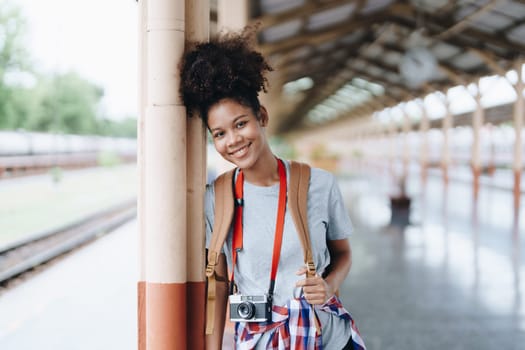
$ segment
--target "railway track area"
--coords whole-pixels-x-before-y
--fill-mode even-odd
[[[6,287],[15,279],[38,267],[71,251],[100,236],[113,230],[124,223],[134,218],[136,214],[136,199],[131,199],[82,219],[59,228],[35,234],[15,242],[0,247],[0,286]]]
[[[88,152],[84,153],[58,154],[29,155],[17,156],[0,156],[0,180],[3,179],[41,174],[47,172],[51,169],[55,168],[68,169],[76,169],[100,166],[100,155],[96,152]],[[136,161],[135,156],[131,156],[124,154],[115,155],[118,162],[127,163],[131,163]]]

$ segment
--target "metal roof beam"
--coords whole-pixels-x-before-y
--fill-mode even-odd
[[[282,24],[299,17],[308,17],[317,13],[321,12],[342,6],[353,2],[357,4],[356,11],[359,6],[359,4],[363,2],[362,0],[338,0],[325,3],[321,3],[317,1],[306,1],[305,5],[293,8],[277,14],[267,14],[251,19],[250,24],[255,25],[259,25],[260,30],[276,25]]]
[[[276,53],[284,53],[301,46],[313,45],[317,45],[325,42],[338,40],[337,39],[364,27],[365,28],[369,27],[371,23],[384,22],[388,16],[388,11],[381,11],[377,13],[366,17],[359,16],[349,23],[344,22],[320,31],[306,33],[279,41],[275,43],[263,43],[259,45],[260,50],[266,55],[270,55]]]
[[[439,34],[434,37],[439,40],[442,40],[449,37],[457,34],[465,29],[474,19],[478,18],[483,15],[487,12],[491,10],[500,3],[506,0],[491,0],[491,1],[478,9],[472,13],[465,17],[455,24],[449,27],[445,30]]]
[[[468,50],[473,53],[479,56],[490,69],[495,73],[499,75],[504,76],[506,75],[506,69],[505,69],[497,62],[497,58],[492,54],[488,52],[473,48],[469,48]]]
[[[455,68],[449,64],[442,62],[438,61],[437,63],[438,69],[446,75],[449,79],[451,81],[461,85],[466,81],[463,76],[464,76],[464,72]],[[393,44],[386,44],[384,48],[401,53],[406,51],[397,45]]]
[[[462,29],[462,34],[471,37],[480,42],[480,50],[487,43],[500,47],[514,53],[518,52],[525,53],[525,45],[516,42],[512,42],[503,36],[496,36],[471,28]],[[412,5],[404,3],[399,3],[395,2],[390,8],[390,17],[387,19],[402,25],[404,25],[413,29],[417,29],[415,18],[416,18],[417,12]],[[438,36],[448,28],[454,26],[456,23],[447,18],[440,18],[433,17],[426,18],[424,24],[431,36]],[[464,47],[472,47],[469,43],[462,42],[458,35],[453,42],[451,36],[440,41],[449,42],[455,46]],[[502,57],[508,60],[509,57]]]

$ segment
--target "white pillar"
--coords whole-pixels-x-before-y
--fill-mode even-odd
[[[401,195],[406,196],[405,190],[407,178],[408,178],[410,161],[410,153],[409,134],[411,130],[411,122],[410,117],[407,112],[405,108],[403,108],[403,155],[402,157],[403,161],[403,165],[402,178],[400,179],[401,183]]]
[[[203,215],[204,211],[204,194],[206,182],[206,128],[201,118],[197,115],[193,115],[187,121],[186,135],[187,141],[187,193],[187,272],[187,349],[204,349],[205,329],[205,300],[206,296],[205,273],[205,228]],[[208,0],[185,0],[186,36],[187,41],[197,41],[201,42],[209,40],[209,20],[210,6]]]
[[[145,197],[145,166],[144,157],[145,141],[144,126],[146,99],[147,98],[146,89],[142,88],[145,84],[146,80],[146,64],[147,42],[146,28],[147,10],[147,0],[141,0],[139,4],[140,8],[139,15],[138,27],[139,39],[138,52],[140,68],[139,71],[139,95],[139,99],[137,127],[138,144],[137,151],[137,161],[139,176],[137,206],[137,213],[139,241],[138,261],[139,279],[137,291],[138,299],[138,308],[137,312],[138,324],[138,350],[146,350],[146,302],[145,298],[146,294],[146,275],[145,271],[146,263],[146,253],[144,248],[146,244],[146,226],[144,205]]]
[[[389,158],[389,163],[390,171],[391,175],[394,180],[397,178],[396,169],[397,155],[399,154],[398,147],[399,149],[398,136],[398,131],[396,123],[393,119],[390,113],[390,119],[388,123],[389,132],[389,140],[388,145],[389,143],[390,148],[388,152]]]
[[[429,148],[428,130],[429,132],[430,124],[428,114],[425,105],[424,100],[421,100],[419,104],[420,109],[422,114],[420,122],[420,127],[419,129],[421,145],[420,143],[421,150],[420,157],[420,166],[423,185],[426,181],[427,173],[428,168]]]
[[[479,178],[481,174],[482,169],[481,150],[481,129],[484,123],[484,110],[481,103],[481,94],[479,82],[476,85],[476,93],[474,94],[474,98],[476,103],[476,107],[473,116],[472,126],[473,134],[472,154],[471,163],[473,175],[473,185],[474,195],[476,199],[479,191]]]
[[[217,29],[218,33],[225,31],[238,31],[243,29],[248,23],[249,7],[248,0],[217,0]],[[217,175],[234,167],[234,165],[220,157],[218,157],[217,168]]]
[[[187,280],[187,226],[186,135],[187,129],[185,109],[179,98],[179,79],[178,64],[184,50],[185,34],[185,0],[141,0],[141,94],[139,146],[142,157],[140,164],[141,184],[140,198],[141,274],[139,284],[139,349],[167,350],[188,348],[187,335]]]
[[[518,80],[515,86],[517,97],[514,106],[513,117],[514,121],[515,137],[514,153],[513,168],[515,172],[521,172],[523,165],[522,156],[523,158],[522,149],[522,131],[524,124],[525,107],[525,103],[523,94],[524,88],[524,79],[522,67],[524,63],[523,61],[519,61],[515,66],[518,73]]]
[[[231,30],[235,31],[244,28],[248,24],[249,8],[248,9],[249,4],[247,0],[217,0],[217,11],[218,33],[222,30]]]
[[[525,105],[525,100],[523,95],[524,89],[524,78],[522,66],[525,62],[524,60],[518,60],[515,65],[518,77],[518,80],[515,86],[517,97],[514,106],[514,124],[515,134],[514,157],[513,163],[514,179],[514,200],[516,215],[519,211],[521,192],[521,177],[523,168],[522,139],[522,133],[524,125]],[[517,215],[515,219],[517,220]]]
[[[443,140],[442,151],[441,164],[443,175],[443,179],[446,186],[448,184],[449,176],[449,169],[451,161],[450,150],[450,135],[451,129],[453,125],[453,118],[450,106],[450,101],[445,93],[442,99],[446,110],[446,113],[443,119],[442,126]]]

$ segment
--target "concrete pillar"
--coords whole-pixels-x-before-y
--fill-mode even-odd
[[[218,32],[221,32],[221,30],[238,30],[244,28],[248,23],[249,8],[249,4],[247,0],[217,0],[217,12]]]
[[[145,196],[145,166],[144,157],[145,141],[144,126],[146,99],[146,89],[142,88],[145,84],[146,80],[146,73],[147,33],[145,25],[147,16],[147,0],[141,0],[139,5],[140,7],[138,24],[139,42],[138,48],[139,64],[139,80],[138,84],[139,90],[138,94],[139,98],[137,129],[138,144],[137,149],[137,163],[139,175],[137,206],[137,214],[139,242],[138,261],[139,278],[137,294],[138,296],[137,316],[138,324],[138,349],[142,350],[146,349],[146,336],[145,332],[146,326],[146,305],[145,301],[146,289],[146,277],[145,268],[146,262],[145,249],[146,241],[145,228],[146,226],[144,206]]]
[[[187,167],[187,272],[187,349],[204,349],[206,287],[205,282],[205,230],[203,217],[204,209],[204,194],[206,182],[206,128],[201,118],[197,115],[193,115],[187,121],[186,133],[187,145],[187,155],[186,159]],[[209,40],[209,20],[210,6],[208,0],[185,0],[186,36],[187,41],[197,41],[201,42]]]
[[[147,12],[147,0],[141,0],[139,4],[140,8],[138,25],[139,41],[138,49],[139,63],[139,98],[137,132],[138,139],[137,156],[137,161],[139,176],[139,186],[137,202],[137,213],[139,241],[138,261],[139,265],[139,278],[137,294],[138,296],[137,314],[138,326],[138,350],[146,350],[146,302],[145,298],[146,294],[146,274],[145,270],[146,262],[146,256],[144,247],[146,246],[146,226],[144,205],[145,199],[145,162],[144,158],[145,140],[144,125],[146,101],[147,94],[145,89],[146,77],[147,31],[145,30],[146,26]]]
[[[185,0],[140,0],[140,31],[141,81],[139,131],[139,158],[140,186],[139,197],[140,261],[140,279],[138,285],[139,350],[165,350],[195,348],[203,348],[204,330],[204,284],[203,267],[204,255],[202,213],[202,192],[204,188],[202,179],[204,154],[202,149],[204,135],[203,126],[193,119],[187,123],[186,111],[179,97],[179,80],[178,63],[184,50],[186,26],[186,16],[198,16],[197,21],[209,21],[209,16],[203,12],[204,3],[194,2],[185,14]],[[189,30],[197,33],[196,25],[190,20]],[[188,208],[192,211],[199,211],[201,218],[196,220]],[[194,164],[187,165],[187,149]],[[188,182],[188,170],[195,180]],[[190,230],[195,239],[188,240]],[[191,145],[187,142],[191,135]]]
[[[420,144],[421,149],[420,158],[421,179],[423,185],[426,183],[428,167],[429,149],[429,145],[428,132],[430,128],[430,124],[428,114],[423,100],[421,100],[419,104],[422,114],[420,122],[420,126],[419,130],[421,143]]]
[[[389,143],[390,148],[388,152],[389,158],[389,163],[390,173],[393,179],[397,179],[396,172],[396,157],[398,153],[398,139],[397,126],[395,122],[391,116],[388,123]]]
[[[525,100],[523,96],[524,86],[524,79],[522,67],[525,62],[524,60],[518,60],[515,65],[518,77],[518,80],[515,86],[517,97],[514,106],[514,124],[515,134],[514,157],[513,163],[514,181],[514,197],[515,219],[517,221],[519,212],[521,192],[521,178],[523,166],[522,141],[522,131],[524,126],[525,104]]]
[[[243,29],[248,24],[249,6],[248,0],[217,0],[217,32],[220,33],[226,31],[238,31]],[[220,174],[234,167],[234,165],[220,157],[218,157],[217,168],[217,174]]]
[[[484,123],[484,110],[481,103],[481,94],[479,82],[476,86],[476,92],[474,96],[476,107],[473,114],[473,119],[472,123],[473,135],[471,166],[473,175],[473,190],[474,198],[477,199],[478,198],[480,183],[480,176],[482,171],[481,148],[481,139],[480,137],[481,129]]]
[[[402,125],[403,135],[402,165],[403,169],[402,172],[402,176],[400,180],[401,191],[401,195],[404,196],[406,195],[406,184],[409,172],[410,158],[410,153],[409,134],[411,130],[411,122],[410,117],[407,112],[405,108],[403,108],[403,127]]]
[[[442,126],[443,140],[442,151],[441,164],[443,179],[445,186],[449,185],[448,184],[449,178],[449,169],[451,161],[450,150],[450,131],[453,125],[453,118],[450,106],[450,102],[447,95],[444,95],[442,99],[446,110],[446,113],[443,119]]]

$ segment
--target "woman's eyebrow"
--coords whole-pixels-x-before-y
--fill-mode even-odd
[[[238,116],[233,119],[232,124],[234,124],[240,119],[245,118],[243,117],[248,117],[248,114],[243,114]],[[219,127],[211,128],[210,129],[211,132],[222,129],[222,127],[218,126]]]
[[[238,116],[233,120],[232,124],[233,123],[234,123],[238,121],[240,119],[248,116],[247,114],[243,114]]]

